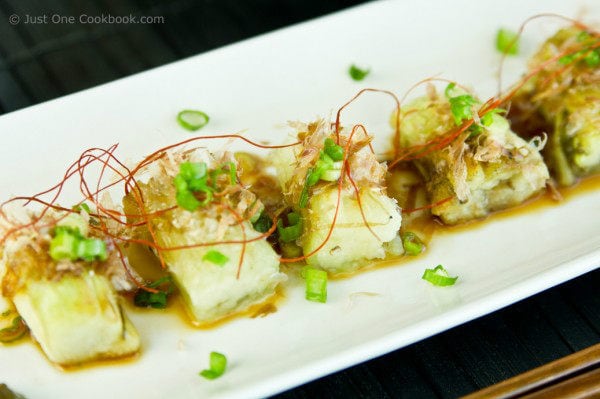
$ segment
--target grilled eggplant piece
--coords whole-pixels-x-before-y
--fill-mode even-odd
[[[40,232],[29,228],[21,231],[17,237],[10,238],[5,242],[0,263],[0,275],[2,279],[2,295],[14,304],[18,313],[29,327],[31,334],[51,361],[64,366],[76,365],[84,362],[132,355],[140,349],[140,341],[137,331],[124,314],[107,272],[120,261],[115,251],[109,251],[108,258],[101,260],[56,260],[48,254],[52,238],[49,232]]]
[[[368,264],[370,260],[384,258],[388,249],[395,248],[394,255],[401,255],[402,248],[398,235],[401,223],[401,212],[395,200],[387,196],[384,181],[387,170],[385,164],[379,163],[367,146],[371,138],[358,140],[354,138],[349,150],[348,161],[351,175],[356,184],[360,197],[360,206],[356,193],[347,176],[343,176],[343,180],[338,215],[331,236],[326,239],[333,222],[338,196],[338,180],[340,176],[341,160],[335,160],[330,170],[324,172],[322,177],[308,187],[307,182],[323,162],[326,141],[332,144],[334,136],[325,121],[319,121],[308,125],[302,124],[295,125],[303,144],[297,146],[276,150],[274,156],[274,162],[287,205],[301,216],[303,231],[296,241],[306,257],[307,264],[321,268],[333,274],[351,272]],[[347,142],[347,138],[342,136],[342,146]],[[311,256],[321,245],[325,241],[325,245]],[[390,242],[400,244],[395,246],[391,246]]]
[[[432,148],[415,157],[414,164],[424,177],[430,203],[434,205],[431,210],[432,214],[437,216],[446,224],[456,224],[487,216],[490,212],[518,205],[544,188],[549,175],[538,149],[539,142],[528,143],[511,131],[508,121],[497,113],[490,113],[486,120],[487,124],[476,125],[477,131],[468,130],[460,135],[444,148]],[[401,143],[396,143],[402,150],[414,146],[424,145],[456,128],[456,121],[447,98],[439,95],[433,90],[427,96],[419,98],[401,109]],[[392,122],[395,126],[396,115],[392,115]]]
[[[151,176],[147,182],[138,184],[143,201],[143,212],[157,214],[148,219],[147,224],[136,232],[138,236],[150,237],[148,227],[153,231],[155,245],[161,248],[190,246],[190,248],[158,251],[180,292],[191,321],[198,325],[204,325],[245,310],[250,306],[265,300],[274,294],[277,285],[286,278],[279,270],[279,257],[265,238],[255,239],[262,234],[255,230],[250,221],[258,217],[262,207],[260,201],[249,191],[238,182],[230,183],[230,174],[217,176],[215,196],[219,194],[219,199],[191,211],[178,206],[174,181],[180,164],[196,160],[210,166],[212,171],[223,163],[217,163],[207,154],[198,152],[158,161],[159,167],[149,171]],[[132,191],[124,200],[124,207],[127,214],[140,214],[139,202],[135,202]],[[227,207],[238,213],[245,221],[240,222]],[[246,240],[257,239],[243,246],[244,234]],[[235,240],[236,244],[216,244]],[[235,161],[231,158],[226,162],[230,165]],[[175,207],[167,212],[159,211]],[[238,263],[242,257],[243,262],[240,267]]]
[[[571,27],[559,31],[545,42],[529,63],[531,71],[538,71],[513,100],[513,111],[510,116],[515,122],[519,134],[526,136],[541,130],[549,131],[550,137],[544,156],[559,185],[566,186],[574,184],[578,178],[600,172],[600,49],[594,47],[600,42],[600,38],[575,27]],[[537,119],[541,121],[536,127],[524,122]],[[557,60],[550,62],[561,54],[567,54]]]

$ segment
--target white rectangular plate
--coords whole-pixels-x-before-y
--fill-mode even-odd
[[[563,204],[508,218],[499,218],[470,230],[434,237],[427,254],[400,266],[376,270],[330,283],[328,304],[305,302],[301,286],[292,287],[276,313],[264,318],[236,320],[209,331],[188,329],[177,315],[152,312],[130,314],[143,338],[143,353],[137,361],[64,373],[51,365],[34,345],[28,343],[0,348],[0,381],[31,398],[88,398],[125,397],[161,398],[254,397],[269,395],[399,348],[507,305],[596,268],[600,263],[600,191],[577,196]],[[500,26],[516,29],[525,18],[540,12],[555,12],[589,21],[600,18],[598,1],[528,0],[476,1],[468,0],[388,1],[371,4],[250,40],[1,117],[0,182],[3,196],[34,193],[55,183],[68,165],[84,148],[120,143],[119,156],[134,160],[156,148],[190,137],[175,122],[174,115],[183,108],[203,109],[213,118],[201,134],[244,131],[248,137],[278,142],[287,135],[286,120],[306,120],[329,115],[365,85],[392,90],[400,94],[419,79],[438,74],[473,86],[483,97],[493,93],[499,56],[495,51],[494,36]],[[356,120],[366,121],[380,143],[387,143],[390,132],[387,122],[392,105],[388,99],[373,95],[357,104],[344,120],[347,125]],[[506,81],[514,80],[523,69],[526,55],[557,27],[554,20],[535,23],[522,40],[522,56],[509,60]],[[460,279],[456,287],[436,290],[420,279],[424,269],[442,263]],[[225,376],[213,382],[198,376],[213,349],[227,354],[231,364]],[[372,67],[372,72],[362,84],[351,81],[346,72],[351,62]],[[350,294],[365,291],[382,294],[374,297],[358,297],[350,304]]]

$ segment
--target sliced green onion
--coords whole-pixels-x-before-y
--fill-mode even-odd
[[[272,226],[272,219],[264,212],[263,211],[255,222],[253,222],[253,226],[255,230],[262,233],[266,233]]]
[[[473,106],[478,102],[470,95],[464,94],[449,99],[450,104],[451,112],[454,118],[455,123],[457,126],[461,125],[464,120],[470,120],[473,116]]]
[[[313,168],[309,168],[307,172],[306,182],[306,186],[310,187],[313,186],[319,181],[320,177],[320,173],[316,170]]]
[[[591,50],[586,54],[584,60],[589,67],[597,67],[600,63],[600,51],[598,48]]]
[[[504,54],[513,55],[518,54],[519,50],[519,37],[517,33],[507,29],[503,29],[498,30],[496,37],[496,47],[498,51]]]
[[[589,32],[585,31],[581,31],[577,36],[577,41],[580,42],[584,42],[592,38],[592,36]]]
[[[559,59],[559,63],[563,65],[567,65],[578,59],[582,58],[585,63],[590,67],[597,67],[600,63],[600,48],[591,48],[595,45],[598,44],[593,35],[586,31],[581,31],[577,36],[577,41],[587,44],[586,48],[583,49],[572,54],[565,55]]]
[[[344,156],[343,149],[341,146],[337,145],[333,139],[329,138],[327,138],[324,143],[325,145],[324,150],[327,155],[334,161],[342,161]]]
[[[230,183],[233,185],[237,183],[237,175],[235,163],[231,162],[228,163],[229,167]]]
[[[324,151],[321,151],[320,154],[319,158],[316,164],[316,169],[319,173],[320,172],[324,171],[333,167],[334,163],[333,159]]]
[[[146,291],[141,289],[137,291],[134,297],[134,305],[138,307],[149,307],[157,309],[163,309],[167,307],[167,296],[166,292],[161,291],[155,292],[157,293]]]
[[[486,114],[481,118],[481,123],[485,126],[490,126],[493,122],[493,113],[490,112]]]
[[[173,180],[173,184],[177,192],[189,191],[188,190],[188,184],[184,176],[180,174],[177,174]]]
[[[407,232],[402,235],[402,241],[405,252],[407,255],[414,256],[418,255],[424,251],[425,246],[416,234],[412,232]]]
[[[299,214],[294,212],[290,212],[287,216],[287,218],[289,225],[290,226],[284,227],[283,222],[281,219],[278,222],[277,227],[279,238],[282,242],[286,243],[294,241],[300,237],[303,231],[303,224],[301,218]]]
[[[227,360],[226,356],[220,353],[216,352],[211,352],[209,362],[209,368],[201,371],[199,375],[209,380],[213,380],[223,375],[226,370],[227,364]]]
[[[80,226],[74,226],[79,223],[69,222],[68,220],[70,216],[81,217],[76,214],[71,214],[60,222],[68,221],[69,225],[57,225],[54,229],[54,236],[50,242],[49,254],[53,260],[77,260],[79,259],[90,262],[97,260],[104,261],[108,258],[108,253],[106,244],[103,240],[96,238],[85,238],[80,232]],[[87,226],[83,226],[87,232]]]
[[[166,292],[171,293],[174,289],[172,285],[173,279],[169,276],[165,276],[147,285],[147,287],[152,288],[156,288],[164,284],[168,284],[168,288]]]
[[[352,64],[349,69],[349,74],[352,79],[356,81],[360,81],[364,79],[370,72],[370,69],[364,69],[360,68],[354,64]]]
[[[178,205],[182,208],[189,211],[193,211],[197,209],[201,204],[201,202],[197,200],[193,193],[189,191],[176,192],[176,200]]]
[[[0,343],[6,343],[13,342],[23,337],[28,330],[27,327],[23,321],[21,316],[16,316],[13,320],[10,326],[2,329],[0,329]]]
[[[159,290],[158,292],[152,292],[142,289],[137,290],[134,296],[134,304],[138,307],[149,307],[159,309],[163,309],[167,307],[167,303],[168,297],[174,290],[171,277],[169,276],[165,276],[145,286],[149,288],[158,288],[159,286],[167,284],[167,288],[163,290]]]
[[[305,298],[311,301],[325,303],[327,299],[327,274],[325,271],[306,266],[302,270],[302,275],[305,280],[306,284]]]
[[[215,250],[210,250],[204,255],[202,259],[206,261],[208,261],[216,265],[221,266],[225,265],[229,260],[227,256],[220,252]]]
[[[317,184],[319,180],[332,181],[337,181],[341,175],[340,171],[342,166],[341,162],[344,157],[344,152],[342,147],[336,144],[334,140],[330,138],[326,138],[324,142],[324,149],[319,154],[319,158],[314,167],[307,170],[305,183],[300,196],[299,205],[300,208],[305,208],[308,202],[309,196],[309,188]]]
[[[450,82],[446,87],[444,93],[446,98],[449,99],[456,96],[456,95],[453,94],[455,90],[456,86],[456,83],[454,82]]]
[[[209,187],[208,182],[208,175],[213,176],[214,171],[208,172],[206,163],[202,162],[195,163],[189,162],[182,162],[180,166],[179,174],[172,180],[176,190],[176,199],[179,206],[189,211],[195,211],[199,206],[204,206],[211,202],[213,198],[213,188]],[[200,201],[194,193],[204,193],[204,200]],[[215,187],[216,189],[216,180],[213,178]]]
[[[177,118],[178,123],[184,128],[191,131],[195,131],[205,126],[209,121],[209,116],[205,113],[201,111],[195,110],[184,110],[178,113]]]
[[[494,114],[500,114],[508,112],[504,109],[498,108],[494,108],[483,115],[480,119],[480,124],[475,123],[468,128],[471,133],[469,137],[472,137],[482,133],[484,131],[483,127],[487,127],[491,126],[494,120]]]
[[[206,176],[207,172],[207,167],[206,163],[202,162],[182,162],[179,166],[179,174],[184,180],[188,182],[190,181],[202,179]]]
[[[454,285],[458,277],[450,277],[448,273],[441,264],[432,269],[426,269],[422,277],[422,279],[427,281],[432,284],[436,286],[449,286]]]
[[[56,234],[57,235],[51,239],[50,244],[49,253],[52,259],[57,260],[75,260],[77,257],[77,246],[79,241],[78,237],[72,234],[65,232],[61,232]]]
[[[91,238],[87,239],[82,239],[77,242],[76,247],[76,257],[84,260],[90,262],[95,260],[104,261],[108,259],[108,254],[106,244],[103,240],[96,238]]]
[[[207,195],[211,195],[213,191],[213,188],[207,185],[207,178],[203,178],[201,179],[196,179],[192,180],[187,183],[189,190],[189,191],[196,192],[201,192],[206,194]]]
[[[451,112],[454,118],[455,123],[457,126],[461,125],[464,120],[470,120],[473,116],[473,106],[478,103],[473,96],[466,94],[455,95],[455,90],[456,84],[452,82],[445,88],[445,94],[450,104]]]
[[[559,58],[558,62],[562,65],[567,65],[571,64],[574,60],[577,53],[573,54],[569,54]]]
[[[568,65],[572,63],[576,60],[582,60],[590,67],[597,67],[600,63],[600,48],[590,49],[590,48],[578,51],[575,53],[566,55],[560,58],[559,58],[558,62],[562,65]]]

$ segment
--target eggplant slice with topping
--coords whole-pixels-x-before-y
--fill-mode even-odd
[[[309,124],[298,123],[293,125],[302,144],[276,150],[273,158],[287,207],[298,215],[301,228],[296,237],[286,239],[299,246],[309,265],[321,268],[332,274],[348,273],[369,265],[369,261],[384,258],[386,254],[401,255],[403,251],[399,236],[401,221],[401,212],[395,200],[387,196],[385,185],[386,165],[379,162],[368,146],[372,138],[358,132],[353,136],[346,159],[353,185],[344,169],[342,177],[343,149],[348,143],[348,135],[340,135],[340,145],[336,144],[336,136],[327,121],[322,120]],[[339,197],[339,207],[336,220],[332,230]],[[342,179],[341,190],[338,179]]]
[[[515,130],[524,137],[544,131],[549,134],[548,144],[544,152],[544,156],[553,175],[561,187],[574,184],[580,178],[600,172],[600,47],[600,37],[576,27],[570,27],[559,31],[545,42],[531,60],[529,67],[534,74],[513,100],[510,117],[515,122]]]
[[[428,95],[414,100],[401,109],[400,142],[396,144],[401,152],[416,148],[424,148],[414,156],[413,162],[424,178],[432,213],[437,216],[446,224],[454,225],[487,216],[491,212],[520,204],[545,188],[549,173],[539,152],[544,140],[535,138],[528,142],[519,137],[511,130],[508,120],[497,111],[490,112],[486,118],[458,135],[443,146],[427,145],[457,129],[463,123],[456,109],[451,106],[450,99],[456,98],[459,105],[461,100],[467,108],[462,110],[471,115],[479,103],[474,97],[461,90],[454,96],[440,95],[434,90],[430,90]],[[396,125],[397,114],[392,115],[392,125]]]

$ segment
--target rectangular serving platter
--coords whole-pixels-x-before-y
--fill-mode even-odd
[[[404,346],[493,311],[589,271],[600,265],[600,191],[588,190],[556,206],[540,207],[508,217],[496,217],[465,230],[435,235],[426,254],[410,261],[330,282],[327,304],[306,302],[301,284],[291,278],[277,312],[262,318],[239,318],[211,330],[193,330],[176,312],[128,312],[141,333],[143,349],[138,359],[63,371],[50,364],[36,346],[27,342],[0,348],[0,381],[30,398],[77,398],[85,391],[86,398],[126,397],[163,398],[244,398],[270,395]],[[442,76],[471,86],[483,99],[495,93],[500,55],[495,51],[494,38],[498,27],[516,28],[528,17],[541,12],[554,12],[592,22],[600,20],[600,3],[592,1],[534,0],[474,1],[379,1],[265,35],[0,117],[0,183],[3,199],[18,194],[33,194],[56,183],[66,168],[84,149],[120,143],[118,154],[123,159],[136,160],[155,149],[190,137],[174,120],[179,109],[201,109],[211,116],[211,122],[200,134],[241,133],[250,138],[277,144],[291,132],[285,121],[329,117],[362,87],[384,88],[401,95],[414,83],[429,76]],[[368,95],[344,114],[343,124],[363,122],[375,136],[378,149],[387,147],[392,133],[387,121],[394,104],[384,96]],[[507,61],[504,82],[514,82],[524,70],[526,57],[561,24],[553,18],[534,22],[522,38],[521,55]],[[420,280],[424,269],[441,263],[460,279],[455,287],[439,289]],[[227,355],[231,366],[220,380],[208,381],[198,376],[213,349]],[[346,71],[351,63],[371,67],[372,73],[360,84],[351,80]],[[250,149],[239,143],[214,142],[207,144],[212,149]],[[361,291],[379,295],[352,295]]]

